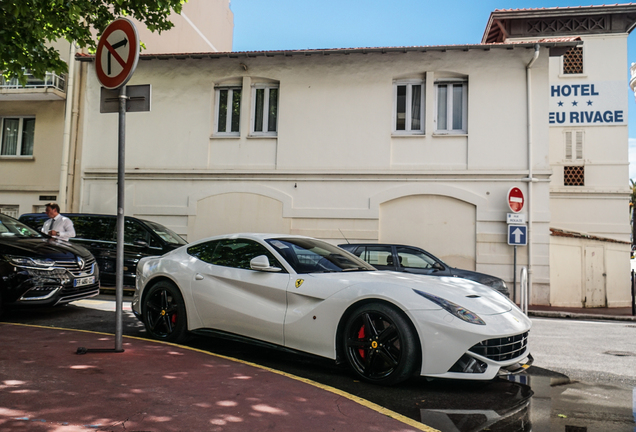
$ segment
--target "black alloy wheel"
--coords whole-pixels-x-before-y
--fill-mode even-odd
[[[420,346],[414,330],[406,317],[395,308],[382,303],[370,303],[360,307],[351,314],[344,328],[343,347],[348,362],[356,374],[362,379],[369,382],[385,385],[392,385],[402,382],[415,374],[420,364]]]
[[[186,310],[183,298],[178,288],[172,283],[165,281],[161,281],[150,288],[149,292],[144,296],[143,311],[143,320],[146,328],[150,335],[154,338],[170,342],[181,342],[185,340],[187,332]]]

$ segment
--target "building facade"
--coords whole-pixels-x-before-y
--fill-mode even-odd
[[[82,147],[77,145],[83,122],[79,117],[83,107],[87,66],[74,61],[76,50],[66,40],[54,42],[53,47],[59,51],[62,59],[69,64],[69,73],[62,76],[49,73],[44,80],[30,79],[26,87],[20,86],[16,81],[0,82],[0,206],[0,212],[16,217],[23,213],[43,211],[46,202],[57,201],[65,211],[78,211],[80,207],[77,191],[81,182],[81,163]],[[142,24],[137,23],[140,40],[145,44],[147,53],[169,52],[228,51],[232,48],[233,18],[229,0],[192,0],[184,5],[182,14],[170,16],[176,27],[159,35],[149,32]]]
[[[497,42],[508,43],[536,41],[546,37],[579,37],[582,43],[549,60],[549,152],[547,156],[552,170],[550,185],[550,275],[551,285],[549,303],[562,306],[616,306],[625,304],[629,296],[628,279],[630,268],[627,260],[631,241],[629,217],[629,182],[627,104],[629,93],[625,91],[628,77],[627,38],[635,24],[635,5],[622,5],[528,10],[496,11],[492,13],[482,42]]]
[[[240,231],[281,232],[319,237],[333,242],[362,241],[398,242],[423,246],[452,265],[493,274],[512,280],[512,248],[506,244],[506,193],[512,185],[526,190],[529,164],[537,180],[531,205],[538,207],[533,233],[534,250],[538,257],[549,257],[549,190],[551,170],[546,156],[549,150],[549,129],[544,119],[548,117],[549,52],[552,48],[575,46],[576,41],[506,45],[500,44],[471,46],[211,54],[206,56],[145,56],[129,84],[152,84],[152,111],[127,115],[126,186],[126,211],[137,216],[154,219],[192,240],[216,234]],[[83,142],[82,211],[113,213],[116,203],[116,116],[98,113],[99,84],[92,73],[87,76],[86,106]],[[549,287],[549,263],[535,262],[535,284]],[[535,139],[533,162],[528,161],[528,124]],[[532,74],[530,90],[525,76],[536,51]],[[496,100],[510,100],[512,105],[491,103]],[[532,98],[533,111],[528,113],[528,95]]]
[[[143,53],[130,84],[152,85],[152,111],[126,115],[126,213],[162,223],[191,241],[215,234],[248,231],[300,234],[321,238],[337,244],[349,241],[404,243],[422,247],[455,266],[500,276],[511,285],[522,265],[528,268],[532,303],[566,306],[625,306],[629,304],[629,258],[627,100],[627,37],[636,22],[636,5],[493,11],[480,45],[248,52],[159,51]],[[80,53],[81,78],[73,163],[75,176],[68,179],[70,208],[84,212],[115,214],[117,203],[117,114],[99,114],[100,87],[94,71],[94,57]],[[523,191],[528,246],[517,248],[517,267],[513,266],[515,248],[508,244],[507,193],[513,186]]]

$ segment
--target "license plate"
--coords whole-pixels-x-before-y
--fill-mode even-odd
[[[91,277],[80,278],[74,280],[74,286],[77,287],[94,284],[95,282],[95,276],[91,276]]]

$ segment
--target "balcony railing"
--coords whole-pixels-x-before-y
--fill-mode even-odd
[[[59,76],[52,72],[47,72],[43,80],[36,78],[29,72],[26,73],[27,81],[26,85],[22,86],[16,78],[7,81],[4,77],[1,78],[0,83],[0,89],[39,89],[52,88],[64,93],[65,92],[66,82],[65,76]]]

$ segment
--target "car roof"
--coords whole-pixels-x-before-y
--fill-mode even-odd
[[[100,217],[117,218],[117,215],[102,214],[92,213],[78,213],[60,212],[61,215],[68,217],[81,217],[85,216],[92,217]],[[48,219],[49,217],[44,213],[25,213],[21,215],[20,214],[20,218],[24,216],[31,217],[44,218]],[[148,220],[137,218],[139,217],[125,215],[125,218],[130,219],[134,219],[143,222],[153,222]]]
[[[247,239],[264,241],[268,239],[300,238],[311,239],[314,238],[306,236],[289,234],[273,233],[258,233],[242,232],[240,233],[235,233],[218,235],[200,239],[190,244],[191,245],[202,242],[209,241],[224,239],[228,239],[241,238]]]
[[[345,246],[387,246],[406,247],[420,249],[424,250],[424,249],[417,246],[400,244],[388,243],[344,243],[346,244],[341,244],[337,245],[340,247]]]

